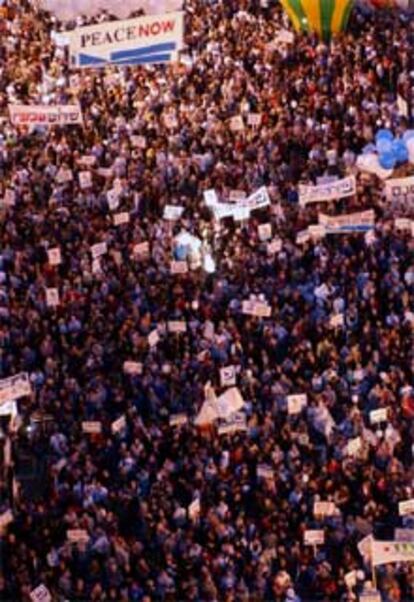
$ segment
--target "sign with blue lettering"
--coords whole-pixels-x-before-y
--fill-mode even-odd
[[[160,64],[177,60],[178,51],[183,47],[184,17],[184,12],[175,12],[120,21],[108,22],[79,28],[68,33],[70,53],[73,67],[87,67],[91,68],[102,67],[110,64],[123,66],[128,65]]]

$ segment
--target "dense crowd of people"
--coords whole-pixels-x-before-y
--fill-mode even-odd
[[[179,63],[163,66],[72,70],[61,35],[75,23],[62,24],[24,0],[6,0],[0,28],[0,188],[1,210],[0,301],[0,379],[27,371],[33,394],[18,399],[18,414],[4,427],[15,448],[22,442],[48,462],[44,496],[32,499],[19,487],[12,496],[3,480],[0,513],[12,508],[13,520],[1,534],[0,593],[2,600],[28,600],[31,590],[44,583],[54,600],[137,601],[166,600],[303,602],[356,600],[372,573],[357,546],[367,534],[390,541],[396,528],[414,528],[414,516],[399,517],[398,501],[414,498],[414,446],[413,333],[414,244],[412,232],[395,227],[395,218],[413,218],[413,202],[396,208],[383,198],[383,181],[356,168],[356,159],[382,126],[402,135],[413,124],[398,109],[397,92],[409,101],[414,83],[414,23],[396,12],[353,13],[347,32],[326,45],[310,34],[295,34],[294,44],[275,43],[278,31],[291,28],[278,2],[253,0],[187,0],[185,7],[185,47]],[[298,184],[352,174],[357,176],[357,195],[322,206],[329,215],[375,209],[375,234],[330,235],[298,243],[295,235],[316,222],[321,206],[298,204]],[[246,428],[220,435],[217,421],[206,426],[194,421],[207,395],[223,393],[220,368],[236,366],[236,385],[243,399]],[[67,104],[80,101],[84,125],[46,128],[11,125],[8,104]],[[272,204],[243,220],[217,219],[204,200],[204,191],[213,189],[226,203],[234,190],[249,194],[266,185]],[[406,562],[376,569],[382,602],[414,600],[414,566]],[[211,270],[175,241],[184,231],[198,238],[214,262]],[[242,302],[255,294],[271,306],[270,318],[242,314]],[[261,224],[268,224],[282,246],[273,253],[259,235]],[[297,414],[287,413],[287,395],[307,394],[307,405]],[[315,516],[314,502],[332,501],[337,509],[333,516]],[[304,532],[323,529],[324,544],[305,545]],[[387,407],[387,420],[372,426],[369,412]],[[175,222],[163,216],[166,205],[185,207]],[[171,273],[172,260],[188,262],[186,273]],[[92,258],[91,247],[105,241],[108,252]],[[172,333],[167,326],[170,321],[185,323],[185,332]],[[359,453],[348,455],[348,443],[361,436]],[[46,290],[58,289],[58,305],[47,303]],[[115,213],[128,213],[130,221],[115,226]],[[230,127],[232,117],[244,117],[245,129]],[[332,328],[331,316],[343,313],[344,325]],[[59,248],[62,262],[53,262],[48,251]],[[82,533],[73,543],[67,533],[74,530]],[[407,163],[402,172],[408,176],[414,169]],[[355,586],[344,577],[354,571]],[[84,186],[80,172],[90,173]],[[77,25],[93,22],[79,17]],[[95,423],[92,434],[84,423]]]

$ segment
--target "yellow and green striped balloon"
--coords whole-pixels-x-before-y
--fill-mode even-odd
[[[326,40],[330,38],[332,34],[342,31],[346,28],[349,16],[355,0],[280,0],[284,8],[292,22],[296,30],[313,31],[317,33]]]

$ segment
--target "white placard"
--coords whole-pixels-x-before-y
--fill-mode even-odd
[[[184,413],[179,413],[177,414],[172,414],[169,419],[169,425],[172,426],[182,426],[188,423],[188,416]]]
[[[187,325],[185,321],[180,321],[177,320],[173,321],[168,321],[167,326],[169,332],[172,333],[185,333],[187,329]]]
[[[236,116],[235,116],[230,119],[230,127],[231,131],[236,132],[243,131],[244,129],[244,124],[243,117],[240,115]]]
[[[348,455],[354,456],[358,455],[358,454],[362,448],[362,440],[360,436],[357,437],[349,441],[346,447],[346,451]]]
[[[0,515],[0,529],[2,529],[12,522],[14,518],[11,509],[8,509]]]
[[[88,543],[89,539],[89,536],[86,530],[82,529],[70,529],[68,530],[67,531],[67,540],[71,543],[79,543],[84,544]]]
[[[400,516],[404,516],[412,514],[414,514],[414,498],[408,500],[399,502],[398,506],[399,510],[399,514]]]
[[[281,239],[274,239],[267,244],[267,251],[268,255],[270,255],[275,254],[280,252],[282,248],[282,244],[283,244]]]
[[[188,265],[186,261],[171,261],[170,268],[171,275],[172,274],[184,274],[188,272]]]
[[[201,506],[200,501],[198,498],[195,500],[189,505],[188,510],[188,515],[191,521],[195,520],[199,517],[201,510]]]
[[[144,258],[149,256],[150,250],[149,243],[148,241],[144,241],[135,245],[133,248],[133,254],[138,258]]]
[[[57,288],[46,288],[45,293],[46,291],[46,305],[49,307],[56,307],[58,306],[60,301],[59,296],[59,292]]]
[[[315,225],[310,225],[308,228],[309,235],[314,239],[318,240],[324,238],[326,234],[326,229],[323,225],[319,224],[313,224]]]
[[[23,372],[16,375],[0,380],[0,405],[7,402],[14,401],[21,397],[28,395],[31,395],[32,391],[28,373]]]
[[[262,478],[266,480],[274,480],[274,470],[269,466],[265,464],[257,464],[256,474],[258,478]]]
[[[102,423],[98,421],[83,421],[82,424],[82,432],[86,433],[87,434],[98,434],[102,432]]]
[[[174,221],[179,220],[184,211],[184,207],[180,206],[166,205],[164,208],[163,218],[170,221]]]
[[[125,361],[123,364],[123,371],[125,374],[132,375],[141,375],[143,371],[143,364],[138,362],[130,361]]]
[[[110,210],[114,211],[118,208],[120,203],[120,200],[119,195],[120,197],[119,191],[114,188],[112,188],[106,192],[106,196],[108,205]]]
[[[414,176],[403,178],[387,180],[385,184],[385,195],[387,200],[392,203],[400,204],[406,207],[412,206],[414,199]]]
[[[90,249],[93,259],[96,259],[107,253],[107,243],[105,242],[101,242],[95,244],[90,247]]]
[[[325,541],[325,534],[323,530],[306,530],[304,533],[304,544],[306,545],[310,545],[314,546],[319,545],[323,545]]]
[[[73,181],[73,175],[71,170],[63,167],[61,167],[57,173],[55,177],[55,180],[60,184],[64,184]]]
[[[157,328],[148,335],[148,343],[151,348],[155,346],[159,342],[160,338]]]
[[[126,419],[125,415],[123,415],[119,417],[119,418],[112,422],[111,427],[111,432],[114,434],[120,433],[122,431],[126,428]]]
[[[40,585],[30,592],[30,598],[32,602],[52,602],[52,597],[49,590],[47,588],[44,584],[40,584]]]
[[[84,155],[78,158],[77,162],[80,164],[90,168],[94,166],[96,162],[96,157],[93,155]]]
[[[329,323],[330,327],[335,328],[343,327],[345,322],[344,321],[344,315],[343,313],[339,313],[332,316],[330,316]]]
[[[87,171],[82,171],[84,172],[79,172],[78,176],[79,178],[79,183],[81,190],[85,190],[92,187],[92,176],[91,172]]]
[[[414,529],[404,528],[395,528],[394,533],[394,537],[395,541],[404,542],[410,542],[410,543],[414,542]]]
[[[307,394],[296,394],[287,396],[287,403],[288,415],[292,415],[300,413],[305,406],[306,408],[307,402]]]
[[[59,247],[55,247],[55,248],[50,249],[47,251],[48,257],[48,261],[51,266],[56,266],[61,264],[62,260],[61,255],[61,251]]]
[[[220,424],[218,428],[218,435],[226,435],[233,434],[237,432],[245,432],[247,429],[247,422],[246,415],[241,412],[236,412],[227,418],[220,420]]]
[[[267,241],[267,240],[271,239],[272,235],[272,228],[270,223],[265,223],[267,224],[262,224],[258,226],[258,236],[260,241],[263,242]]]
[[[334,502],[319,501],[314,503],[313,511],[315,516],[322,516],[320,517],[329,516],[333,516],[337,514],[337,509]]]
[[[395,228],[401,230],[411,230],[414,223],[414,221],[411,220],[407,218],[395,218],[394,223]]]
[[[232,414],[241,410],[244,406],[244,401],[237,387],[232,387],[228,389],[217,399],[216,408],[219,417],[225,419],[229,418]]]
[[[207,207],[211,207],[219,204],[219,200],[216,191],[213,189],[208,189],[203,192],[203,195],[204,201]]]
[[[247,117],[247,122],[249,126],[254,127],[258,127],[261,125],[262,119],[262,115],[257,113],[249,113]]]
[[[131,143],[131,145],[136,148],[143,149],[145,149],[147,145],[145,136],[139,135],[133,135],[130,137]]]
[[[250,300],[242,301],[242,313],[246,315],[252,315],[258,317],[267,318],[271,316],[271,308],[266,302]]]
[[[231,365],[231,366],[224,367],[220,369],[220,383],[222,387],[225,387],[232,386],[236,385],[236,370],[235,366]]]
[[[127,212],[119,212],[121,213],[114,214],[113,219],[115,227],[116,226],[118,226],[129,223],[130,219],[130,214]]]
[[[379,409],[370,411],[369,416],[370,424],[375,424],[388,421],[387,420],[387,412],[388,408],[381,408]]]

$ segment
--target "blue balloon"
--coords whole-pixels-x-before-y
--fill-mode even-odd
[[[386,129],[380,129],[376,134],[375,139],[378,144],[378,141],[383,139],[392,141],[394,137],[392,132],[390,130]]]
[[[363,154],[368,154],[375,153],[377,150],[376,146],[374,144],[370,143],[363,148],[362,153]]]
[[[397,139],[392,142],[392,147],[391,151],[394,155],[397,161],[397,162],[402,163],[406,162],[408,160],[409,154],[405,144],[403,140],[399,139]]]
[[[389,139],[385,138],[379,140],[376,145],[377,150],[379,154],[382,154],[391,152],[392,148],[392,141]]]
[[[403,135],[403,140],[406,144],[409,140],[414,139],[414,130],[407,130]]]
[[[379,156],[379,162],[381,166],[385,169],[389,170],[394,168],[396,163],[396,159],[395,155],[391,152],[387,152],[382,154]]]

